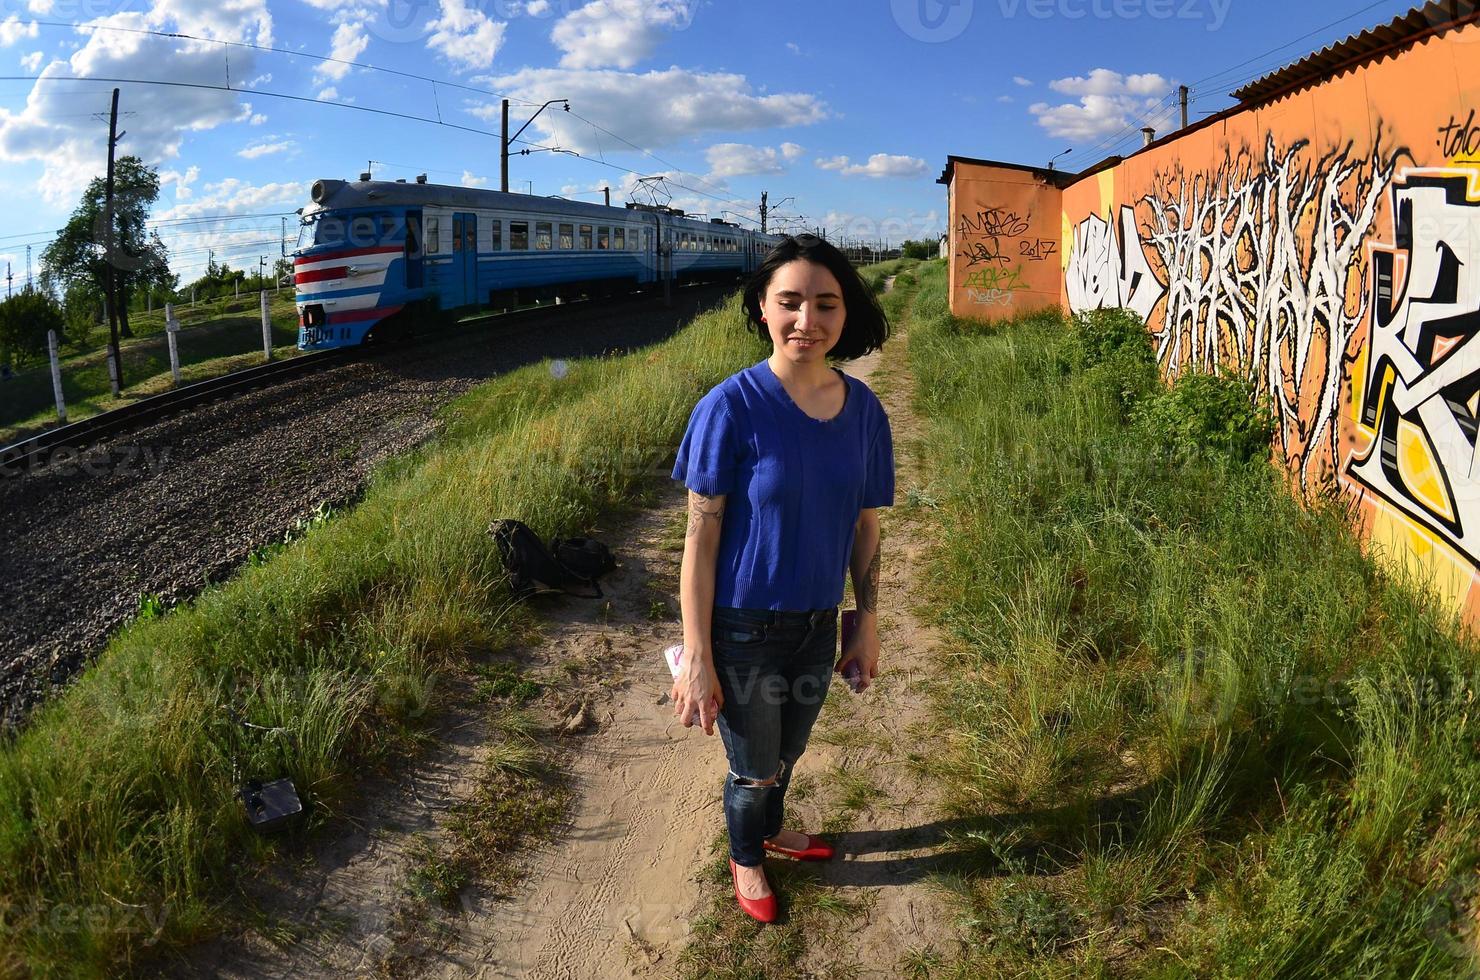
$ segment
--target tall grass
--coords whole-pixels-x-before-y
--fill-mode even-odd
[[[1480,820],[1480,722],[1474,702],[1480,650],[1422,582],[1405,581],[1365,556],[1339,501],[1297,502],[1272,466],[1234,451],[1170,452],[1156,426],[1176,416],[1178,401],[1144,384],[1139,358],[1065,359],[1076,340],[1060,315],[1044,314],[991,328],[955,321],[947,309],[943,266],[924,265],[910,323],[910,358],[927,427],[926,446],[942,537],[929,574],[934,605],[953,637],[955,681],[946,704],[960,731],[939,766],[957,810],[975,830],[964,837],[970,871],[965,889],[981,932],[958,974],[1222,976],[1453,976],[1474,969],[1472,913]]]
[[[331,819],[366,771],[401,746],[436,700],[439,676],[469,653],[498,647],[513,635],[502,572],[485,528],[493,517],[519,517],[547,536],[582,530],[602,509],[621,505],[666,471],[692,405],[709,386],[762,354],[733,301],[660,345],[619,357],[571,362],[566,373],[532,365],[470,393],[449,409],[447,432],[433,447],[378,472],[362,504],[180,610],[124,629],[87,673],[0,754],[0,973],[98,974],[156,941],[185,942],[217,926],[220,887],[271,846],[248,829],[234,791],[237,774],[289,775],[312,803],[315,824]],[[232,712],[260,729],[234,724]]]

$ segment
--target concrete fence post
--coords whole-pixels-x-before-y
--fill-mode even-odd
[[[180,326],[179,322],[174,316],[172,303],[165,303],[165,321],[171,369],[174,384],[178,386],[181,380],[177,344],[177,336]]]
[[[270,302],[269,293],[265,289],[260,292],[260,305],[265,359],[270,362],[273,358],[272,351],[272,326],[269,307]]]
[[[115,398],[120,397],[121,393],[119,382],[119,374],[117,361],[114,359],[111,347],[107,351],[106,358],[112,394]]]
[[[48,330],[48,341],[51,375],[58,418],[61,423],[67,423],[67,416],[63,393],[59,357],[58,339],[55,330]]]

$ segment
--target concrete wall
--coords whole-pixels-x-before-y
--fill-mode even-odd
[[[959,315],[985,319],[1004,317],[1061,303],[1061,192],[1031,168],[958,164],[950,188],[950,282],[952,309]]]
[[[1434,36],[1160,144],[1062,190],[1056,262],[1062,305],[1073,311],[1124,305],[1146,317],[1165,374],[1226,367],[1241,373],[1269,394],[1280,421],[1276,442],[1295,484],[1307,492],[1335,484],[1359,500],[1362,526],[1373,542],[1430,579],[1473,622],[1480,623],[1480,453],[1480,123],[1480,26],[1472,24]],[[981,316],[985,309],[968,291],[968,238],[953,227],[952,308],[958,315]],[[1051,193],[1021,189],[1001,206],[1033,213],[1031,234],[1039,237]],[[1000,181],[957,164],[956,179],[971,177],[972,190],[954,195],[970,208],[991,197]],[[1000,312],[1016,312],[1042,297],[1041,261]]]

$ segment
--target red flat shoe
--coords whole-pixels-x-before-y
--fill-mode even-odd
[[[778,916],[777,900],[774,894],[758,899],[750,899],[743,896],[739,888],[735,862],[731,858],[730,863],[736,898],[742,910],[752,918],[762,923],[774,923]]]
[[[803,861],[823,861],[832,859],[835,855],[835,849],[831,844],[822,838],[807,834],[807,847],[800,849],[794,849],[786,848],[768,841],[763,841],[763,847],[767,850]]]

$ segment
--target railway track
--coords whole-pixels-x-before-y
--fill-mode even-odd
[[[380,356],[395,348],[373,347],[333,349],[308,353],[232,372],[221,377],[195,382],[77,422],[59,426],[0,449],[0,478],[14,476],[24,471],[44,466],[61,452],[71,454],[190,408],[261,388],[357,358]],[[465,319],[438,334],[424,335],[423,343],[452,342],[491,327],[542,321],[594,301],[575,302],[486,315]],[[640,298],[640,294],[599,304],[613,308]]]
[[[0,729],[19,727],[32,709],[82,669],[113,632],[139,612],[141,596],[157,597],[164,606],[192,599],[207,583],[227,578],[257,549],[278,539],[325,504],[337,506],[355,500],[377,465],[422,443],[440,429],[436,410],[459,394],[496,375],[544,358],[574,358],[639,347],[671,335],[698,310],[720,302],[729,290],[692,287],[677,291],[672,310],[653,297],[610,305],[576,303],[469,321],[445,337],[322,362],[293,374],[271,372],[185,404],[164,405],[151,416],[134,414],[109,431],[95,429],[64,454],[56,450],[69,441],[59,437],[45,454],[0,483],[0,513],[7,515],[0,553]]]

